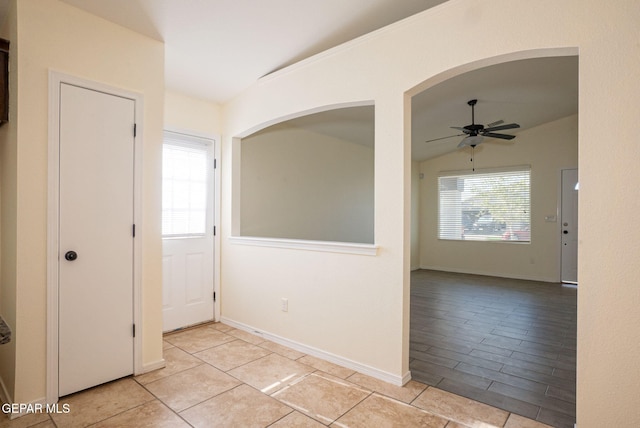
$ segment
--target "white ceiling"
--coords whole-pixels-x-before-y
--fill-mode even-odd
[[[62,0],[69,4],[165,43],[165,78],[167,87],[189,95],[222,103],[230,99],[261,77],[276,70],[439,4],[447,0],[195,0]]]

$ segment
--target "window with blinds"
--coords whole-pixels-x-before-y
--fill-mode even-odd
[[[485,171],[476,171],[472,173],[443,173],[438,177],[439,199],[439,239],[452,240],[511,241],[530,242],[531,237],[530,226],[530,166],[509,169]]]
[[[206,230],[208,183],[209,170],[208,166],[209,158],[209,145],[198,141],[198,139],[166,132],[163,147],[162,205],[162,234],[166,237],[189,236],[204,235]]]

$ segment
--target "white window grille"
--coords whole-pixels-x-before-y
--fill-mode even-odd
[[[163,148],[162,205],[162,235],[166,237],[204,235],[206,230],[208,185],[210,186],[208,162],[210,158],[209,154],[210,146],[206,140],[175,133],[165,132]]]

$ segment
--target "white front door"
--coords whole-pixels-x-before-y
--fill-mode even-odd
[[[561,282],[577,284],[578,232],[578,169],[562,170],[561,224]]]
[[[63,83],[60,87],[59,152],[59,226],[58,269],[59,274],[58,371],[58,394],[62,396],[131,374],[134,367],[133,308],[133,256],[135,105],[134,100]]]
[[[163,331],[170,331],[212,320],[214,319],[214,198],[213,165],[214,142],[208,139],[166,131],[164,136],[163,155],[163,205],[162,222],[163,244]]]

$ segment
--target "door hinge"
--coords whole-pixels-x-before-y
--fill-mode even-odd
[[[135,239],[136,233],[136,226],[134,223],[132,226],[132,234]]]
[[[135,339],[136,335],[136,328],[135,324],[133,324],[132,329],[133,336]]]
[[[137,135],[137,124],[134,123],[133,128],[133,133],[134,139]]]
[[[213,301],[216,302],[216,293],[214,290],[213,295]]]
[[[217,167],[217,159],[214,158],[214,169],[218,168]]]
[[[213,231],[213,235],[216,236],[216,227],[214,224]]]

